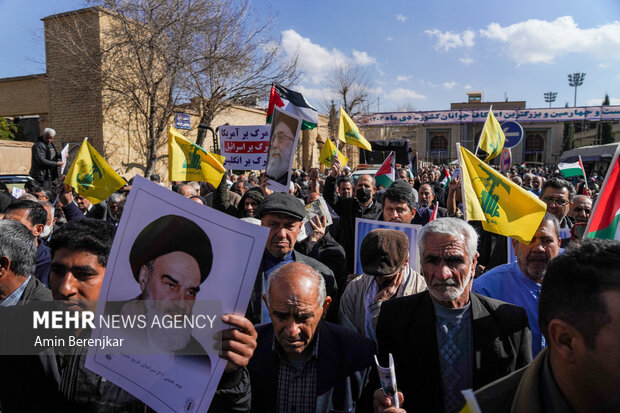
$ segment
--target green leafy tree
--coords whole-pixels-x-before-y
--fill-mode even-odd
[[[17,137],[18,131],[18,127],[12,122],[0,116],[0,140],[13,140]]]

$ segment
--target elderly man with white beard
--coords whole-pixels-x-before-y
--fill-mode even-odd
[[[287,180],[287,175],[291,168],[290,161],[294,150],[293,145],[295,141],[295,135],[296,127],[293,127],[293,124],[296,120],[280,113],[273,132],[269,150],[268,163],[266,167],[266,173],[267,177],[276,181],[286,186]]]
[[[382,305],[376,329],[380,364],[387,365],[388,353],[393,355],[400,397],[413,411],[458,412],[465,404],[460,390],[477,389],[526,365],[532,360],[530,331],[526,312],[521,308],[470,292],[478,256],[476,249],[478,236],[474,229],[464,221],[456,218],[439,218],[423,227],[418,238],[422,272],[428,287],[428,291],[387,301]],[[388,399],[379,388],[374,395],[375,413],[393,407]]]
[[[538,317],[538,303],[543,279],[549,262],[559,254],[560,244],[560,225],[558,219],[552,214],[547,212],[529,244],[524,244],[515,240],[511,240],[518,261],[498,266],[485,273],[474,281],[473,290],[482,295],[507,302],[524,308],[527,312],[532,334],[532,352],[534,357],[545,347],[546,343],[539,326]]]

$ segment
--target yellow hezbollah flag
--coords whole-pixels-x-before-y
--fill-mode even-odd
[[[327,138],[325,144],[324,144],[319,157],[319,163],[326,165],[329,168],[335,156],[337,155],[341,163],[342,168],[347,164],[349,159],[341,152],[337,148],[331,140],[332,139]]]
[[[117,190],[126,184],[125,180],[115,172],[112,168],[94,148],[93,148],[85,138],[68,172],[65,181],[66,184],[74,188],[77,193],[85,197],[93,204],[97,204],[104,200]]]
[[[546,210],[546,204],[541,201],[532,193],[523,189],[480,160],[468,150],[457,144],[461,166],[463,198],[465,199],[466,219],[482,221],[483,228],[487,231],[511,237],[527,245],[531,240],[541,222]]]
[[[225,157],[207,152],[202,148],[184,137],[174,127],[170,126],[169,131],[168,150],[169,148],[169,180],[174,181],[205,181],[217,187],[226,171],[223,165]]]
[[[466,402],[465,406],[460,411],[460,413],[481,413],[481,411],[474,394],[471,389],[461,391]]]
[[[492,159],[501,154],[505,141],[505,135],[499,123],[493,114],[492,109],[490,109],[482,131],[479,142],[479,148],[486,152],[488,155],[485,160],[485,163]]]
[[[359,132],[358,128],[342,107],[340,107],[339,130],[338,137],[342,142],[351,144],[362,148],[369,151],[372,151],[371,145]]]

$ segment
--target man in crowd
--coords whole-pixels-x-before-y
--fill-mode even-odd
[[[308,223],[312,229],[304,240],[299,241],[295,243],[295,250],[315,259],[324,264],[333,271],[336,280],[339,293],[343,292],[346,285],[346,279],[348,274],[346,270],[346,255],[343,247],[335,241],[327,227],[327,216],[319,217],[317,214],[313,219],[308,221]],[[308,195],[307,204],[309,204],[320,199],[320,194],[317,192],[313,192]]]
[[[56,133],[54,129],[49,128],[45,128],[42,137],[33,145],[32,150],[30,176],[46,189],[52,189],[54,180],[58,178],[58,168],[64,164],[61,160],[60,154],[53,143],[54,138]]]
[[[252,412],[300,413],[313,412],[354,411],[364,388],[368,382],[373,362],[374,344],[371,340],[341,327],[322,320],[332,299],[327,295],[324,278],[308,265],[296,262],[284,265],[270,274],[263,299],[269,311],[272,322],[258,328],[258,345],[248,367],[250,373],[252,390]]]
[[[39,280],[45,285],[49,285],[49,276],[51,261],[51,255],[49,247],[37,239],[44,231],[48,218],[47,212],[43,206],[37,202],[24,200],[14,202],[7,207],[4,219],[14,220],[22,223],[31,231],[35,238],[35,242],[37,247],[36,260],[36,269],[32,275]]]
[[[59,199],[62,204],[62,210],[65,216],[68,221],[85,218],[90,218],[103,220],[107,220],[107,204],[104,200],[98,204],[93,204],[84,196],[76,193],[70,186],[63,183],[60,188]]]
[[[337,180],[337,193],[339,197],[343,199],[348,198],[353,198],[353,183],[352,179],[342,177]]]
[[[354,254],[355,222],[355,218],[378,219],[382,211],[382,207],[380,203],[374,201],[373,197],[376,192],[375,182],[373,177],[369,175],[361,175],[358,179],[355,188],[355,195],[351,198],[341,198],[336,195],[336,180],[340,175],[340,170],[341,164],[338,157],[334,157],[331,170],[329,175],[326,179],[323,192],[323,196],[328,204],[340,217],[340,227],[336,241],[344,247],[347,257],[347,268],[350,274],[354,271]]]
[[[337,297],[337,287],[333,272],[323,264],[316,260],[294,250],[294,246],[301,227],[303,218],[306,214],[304,206],[295,196],[283,193],[273,193],[265,198],[258,207],[257,216],[261,221],[261,225],[270,228],[266,243],[262,263],[252,293],[246,317],[256,324],[270,322],[269,313],[261,298],[266,290],[267,279],[270,273],[283,265],[293,262],[299,262],[309,265],[324,278],[329,297]],[[336,311],[332,317],[338,316]]]
[[[237,181],[233,183],[231,187],[231,191],[236,193],[240,196],[242,197],[248,189],[247,187],[247,183],[243,181]]]
[[[590,217],[592,208],[592,198],[586,195],[575,195],[571,204],[569,211],[567,215],[572,218],[578,223],[587,223]]]
[[[213,207],[221,211],[238,218],[242,218],[255,217],[258,206],[264,198],[264,195],[260,187],[250,188],[246,190],[236,206],[231,201],[231,195],[232,191],[228,191],[225,181],[225,174],[213,194]],[[243,183],[247,188],[247,183],[243,181],[238,181],[238,183]]]
[[[181,184],[177,186],[177,192],[181,195],[187,198],[198,195],[198,190],[197,192],[193,185],[188,184]]]
[[[36,257],[37,252],[35,239],[31,231],[22,223],[12,220],[0,220],[0,307],[5,307],[24,304],[31,300],[52,301],[52,296],[50,290],[34,276]]]
[[[543,178],[544,177],[538,176],[534,176],[532,179],[531,183],[532,187],[531,192],[535,194],[536,196],[540,196],[542,192]]]
[[[620,332],[620,242],[594,239],[584,241],[582,245],[570,249],[549,264],[540,296],[540,326],[548,344],[529,367],[520,370],[476,392],[476,397],[483,412],[616,412],[620,411],[620,347],[618,343]]]
[[[43,367],[28,372],[28,383],[36,386],[38,392],[46,397],[33,397],[31,388],[20,382],[11,393],[2,391],[0,401],[4,411],[29,411],[145,411],[146,407],[140,400],[85,368],[85,349],[78,346],[72,348],[70,352],[42,358]],[[103,221],[86,218],[69,222],[60,228],[50,243],[53,259],[50,283],[54,299],[64,301],[68,308],[89,309],[98,299],[114,234],[114,228]],[[249,377],[245,368],[256,346],[256,332],[248,319],[235,315],[224,315],[221,321],[235,328],[221,332],[223,350],[220,356],[228,362],[209,412],[248,411],[250,402]]]
[[[535,176],[531,173],[525,173],[523,176],[523,180],[522,185],[523,189],[530,191],[531,191],[532,187],[532,181],[534,177]]]
[[[419,195],[419,199],[420,209],[424,208],[430,210],[429,217],[435,207],[435,203],[438,203],[438,200],[436,200],[435,193],[433,186],[426,184],[422,184],[418,191]],[[447,215],[447,209],[437,205],[438,209],[437,218],[448,216]],[[423,223],[426,224],[426,222]]]
[[[390,222],[409,224],[418,224],[422,225],[424,221],[428,222],[429,215],[423,217],[417,213],[417,206],[412,189],[406,181],[402,180],[397,180],[385,191],[383,200],[382,213],[378,220]]]
[[[530,243],[524,244],[512,239],[513,248],[517,257],[517,262],[501,265],[496,267],[485,273],[474,281],[473,288],[474,292],[522,307],[527,311],[532,337],[532,354],[536,356],[545,345],[544,339],[539,328],[538,315],[538,300],[543,280],[550,261],[559,255],[560,242],[559,225],[556,217],[550,213],[546,213]]]
[[[547,204],[547,211],[556,216],[556,217],[560,223],[560,229],[570,229],[573,225],[573,221],[567,217],[568,212],[575,193],[573,186],[566,180],[557,178],[553,178],[542,184],[542,191],[540,198],[543,202]]]
[[[362,335],[375,340],[375,329],[382,303],[393,298],[415,294],[426,290],[426,283],[421,275],[412,269],[409,264],[409,238],[401,231],[386,229],[375,229],[367,234],[362,242],[360,250],[360,260],[364,273],[351,281],[347,286],[341,299],[339,314],[339,324]]]
[[[56,210],[52,203],[48,201],[43,201],[45,202],[40,202],[46,211],[47,215],[47,220],[43,230],[38,238],[42,242],[48,242],[49,239],[54,229],[57,219],[55,215]]]
[[[462,220],[454,218],[440,218],[424,226],[419,235],[418,240],[423,275],[429,290],[412,296],[394,299],[383,303],[376,329],[380,362],[386,365],[389,352],[394,358],[398,387],[415,412],[458,412],[465,403],[460,391],[466,389],[477,389],[526,365],[531,361],[531,337],[526,312],[521,308],[470,292],[478,255],[476,249],[478,236],[473,228]],[[375,400],[382,408],[390,405],[378,390],[375,394]]]

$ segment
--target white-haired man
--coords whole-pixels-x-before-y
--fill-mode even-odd
[[[49,128],[45,128],[44,132],[37,142],[33,145],[31,155],[31,165],[30,176],[42,185],[46,189],[51,190],[53,181],[58,178],[58,167],[63,165],[60,154],[57,150],[53,143],[54,138],[56,133],[54,129]]]
[[[470,292],[477,261],[477,234],[471,226],[462,220],[454,218],[440,218],[422,227],[418,240],[422,271],[428,287],[428,291],[406,297],[397,298],[383,303],[376,329],[380,362],[387,364],[387,357],[390,352],[394,357],[398,386],[409,406],[415,407],[415,411],[442,412],[459,412],[465,403],[460,391],[471,388],[477,389],[526,365],[532,360],[530,331],[526,312],[521,308]],[[379,389],[375,394],[375,411],[382,411],[391,404]]]

